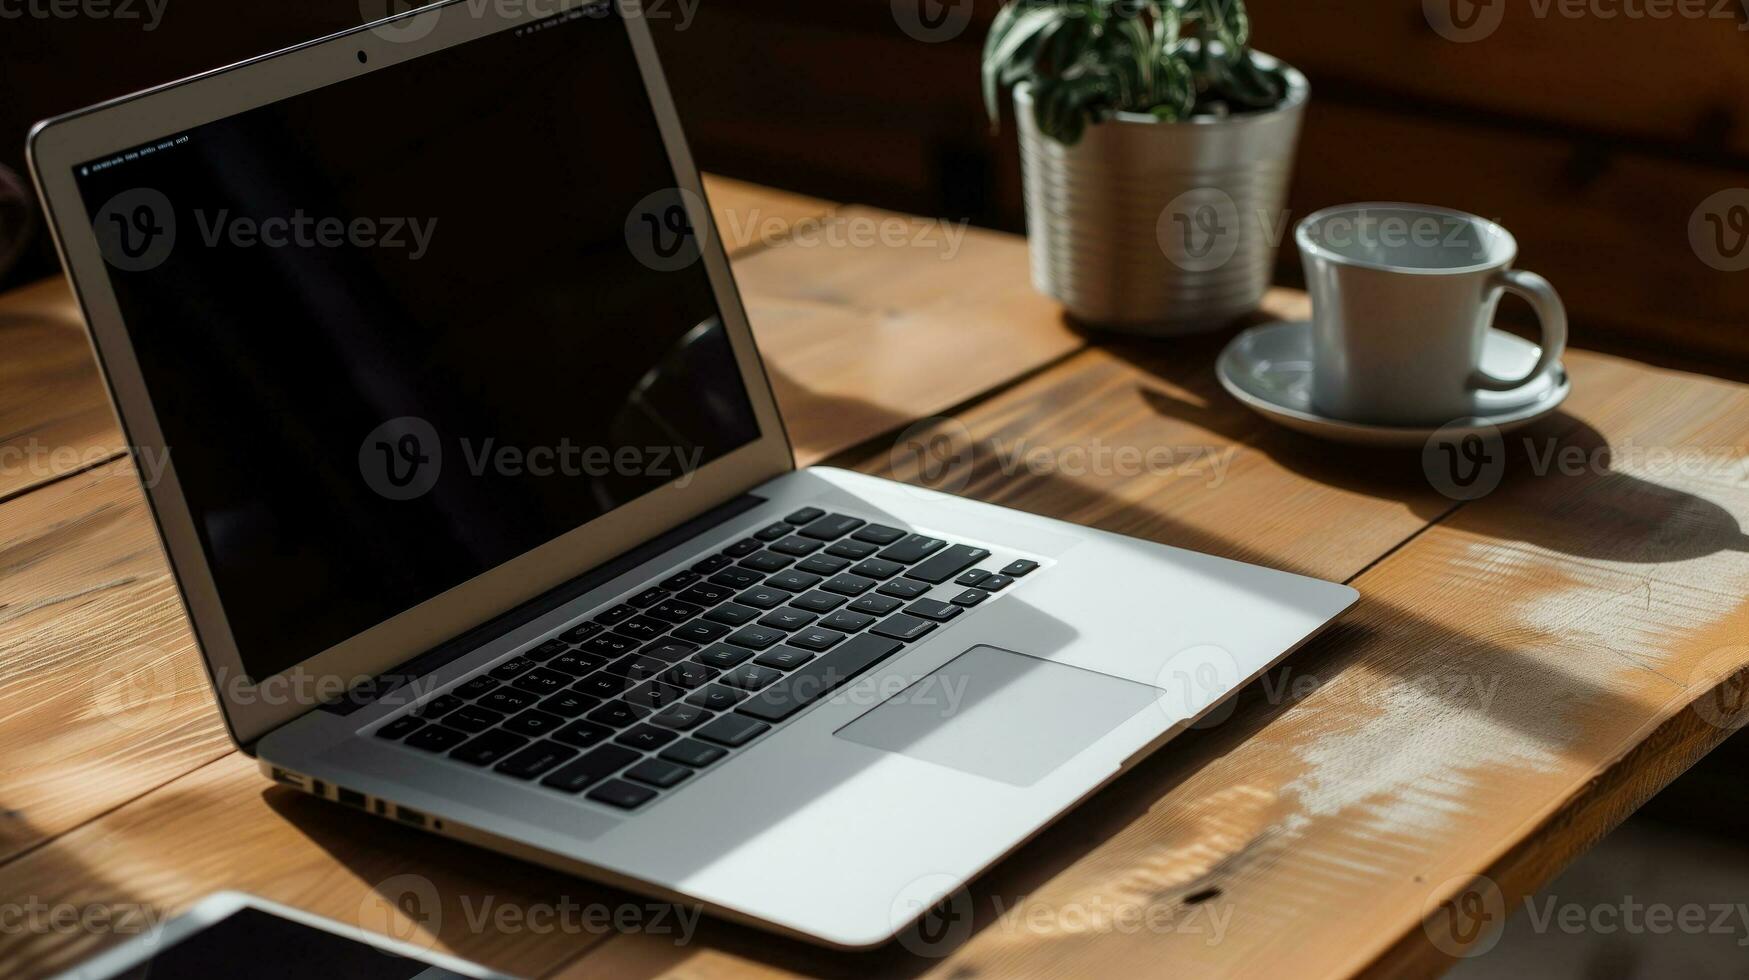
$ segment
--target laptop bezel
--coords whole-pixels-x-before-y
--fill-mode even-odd
[[[167,448],[73,173],[73,166],[101,156],[570,10],[591,6],[582,0],[554,0],[549,4],[483,4],[450,0],[39,123],[31,132],[26,152],[60,256],[87,322],[87,331],[131,451],[165,461],[157,484],[143,486],[226,723],[234,739],[243,746],[318,706],[322,698],[391,669],[412,657],[553,589],[677,525],[794,468],[794,458],[709,209],[689,215],[700,236],[701,254],[759,429],[758,438],[699,469],[333,646],[274,676],[252,679],[246,673],[179,481],[173,447]],[[691,193],[690,212],[706,195],[685,140],[639,3],[616,3],[626,30],[679,187]]]

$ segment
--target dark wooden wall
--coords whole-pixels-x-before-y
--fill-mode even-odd
[[[1688,226],[1698,204],[1719,190],[1749,186],[1749,43],[1741,0],[1668,0],[1668,18],[1631,17],[1665,0],[1585,0],[1582,16],[1567,16],[1575,0],[1486,0],[1476,10],[1499,25],[1482,40],[1454,42],[1432,28],[1422,0],[1251,0],[1255,43],[1305,70],[1314,86],[1290,204],[1296,215],[1340,201],[1398,199],[1455,206],[1501,220],[1521,240],[1522,264],[1553,279],[1573,312],[1575,341],[1664,362],[1740,376],[1749,364],[1749,272],[1725,273],[1708,266],[1689,245]],[[646,0],[697,157],[707,169],[823,195],[957,217],[1016,231],[1023,227],[1013,126],[992,134],[981,109],[976,72],[983,33],[998,4],[989,0]],[[4,22],[0,83],[0,163],[17,166],[24,129],[32,119],[358,22],[355,0],[259,0],[242,8],[212,0],[172,0],[156,32],[97,22]],[[925,10],[965,27],[948,39],[926,43],[906,31]],[[1297,281],[1297,257],[1284,253],[1279,278]]]

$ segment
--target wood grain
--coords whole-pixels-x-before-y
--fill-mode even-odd
[[[81,315],[63,280],[49,280],[0,296],[0,381],[0,501],[61,476],[121,455],[126,449],[117,428],[85,334]]]

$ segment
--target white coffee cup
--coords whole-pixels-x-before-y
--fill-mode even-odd
[[[1313,308],[1311,401],[1314,410],[1336,419],[1382,425],[1438,425],[1478,415],[1477,392],[1508,392],[1529,385],[1559,361],[1567,340],[1565,308],[1551,285],[1539,275],[1511,268],[1517,252],[1515,239],[1497,223],[1453,209],[1382,202],[1345,205],[1314,212],[1298,224],[1296,233]],[[1484,340],[1503,292],[1519,294],[1532,305],[1541,323],[1541,353],[1534,367],[1523,378],[1497,378],[1480,367]]]

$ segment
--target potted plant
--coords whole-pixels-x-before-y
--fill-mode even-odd
[[[1255,308],[1266,290],[1285,219],[1285,194],[1309,85],[1298,71],[1248,47],[1249,23],[1241,0],[1010,0],[993,23],[983,54],[983,88],[988,111],[996,122],[999,91],[1011,85],[1020,138],[1034,285],[1087,324],[1165,336],[1214,329]]]

